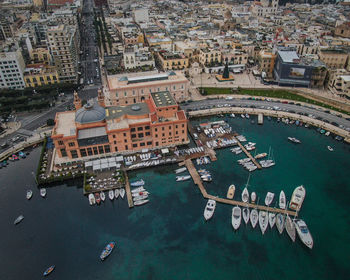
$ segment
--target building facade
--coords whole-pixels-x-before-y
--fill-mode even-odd
[[[276,54],[271,53],[273,52],[269,52],[267,51],[263,50],[259,52],[258,58],[259,66],[259,71],[262,72],[260,73],[265,72],[266,76],[266,78],[270,78],[269,79],[273,77],[274,66],[275,64]]]
[[[59,83],[59,78],[58,73],[56,69],[56,67],[42,64],[35,64],[33,65],[27,65],[27,67],[24,72],[24,79],[26,87],[30,87],[34,88],[38,86],[48,85],[55,84]]]
[[[221,63],[221,52],[218,50],[211,49],[207,48],[203,49],[200,49],[199,54],[199,63],[203,65],[207,65],[213,63]]]
[[[177,53],[169,52],[170,51],[160,50],[162,51],[157,52],[157,59],[160,66],[164,71],[173,70],[181,70],[189,67],[189,60],[185,55]]]
[[[0,89],[24,89],[25,85],[23,77],[23,73],[25,68],[25,63],[22,55],[19,49],[11,51],[5,52],[7,51],[0,52]]]
[[[319,59],[326,64],[328,68],[335,69],[343,69],[346,67],[348,59],[348,53],[341,49],[320,49],[318,55],[319,53]]]

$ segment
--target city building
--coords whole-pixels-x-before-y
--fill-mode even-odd
[[[163,71],[174,70],[181,70],[189,67],[189,60],[185,55],[178,53],[171,52],[164,50],[160,50],[162,51],[157,52],[157,60],[159,65]]]
[[[159,92],[149,93],[149,98],[143,102],[131,105],[123,106],[113,106],[104,108],[102,100],[101,92],[99,92],[99,104],[87,104],[81,108],[81,102],[76,94],[74,100],[77,110],[57,113],[55,119],[55,125],[51,137],[55,146],[58,157],[67,157],[72,159],[79,158],[83,158],[87,156],[97,156],[112,153],[123,153],[132,152],[143,149],[149,149],[167,147],[179,145],[189,142],[187,134],[187,119],[184,111],[180,110],[178,105],[170,93],[166,92]]]
[[[133,69],[137,68],[146,69],[150,69],[152,70],[155,66],[155,62],[152,53],[145,49],[128,47],[127,49],[126,47],[123,56],[123,60],[125,69]]]
[[[350,38],[350,22],[346,22],[337,26],[336,27],[334,31],[334,35],[346,38]]]
[[[133,15],[134,21],[138,23],[143,22],[149,22],[149,13],[148,9],[136,9],[133,11]]]
[[[350,99],[350,72],[347,71],[343,69],[336,69],[338,70],[334,70],[330,71],[329,78],[328,86],[330,89],[334,89],[336,93],[340,96]]]
[[[258,63],[259,61],[258,68],[261,73],[265,72],[265,77],[269,79],[273,78],[274,67],[275,63],[276,55],[269,51],[263,50],[262,49],[259,53],[258,58]],[[262,76],[264,76],[263,73]]]
[[[48,49],[44,48],[35,48],[30,51],[30,58],[32,62],[32,64],[42,63],[45,64],[49,64],[50,62],[50,54]]]
[[[25,63],[21,51],[16,46],[12,46],[7,48],[0,51],[0,89],[24,89],[25,85],[23,78],[23,72],[25,68]]]
[[[27,65],[26,69],[24,71],[24,79],[26,87],[30,87],[34,88],[38,86],[48,85],[55,84],[59,83],[59,78],[58,73],[56,69],[56,67],[43,64],[33,64],[31,65]]]
[[[105,94],[106,96],[106,104],[109,104],[113,106],[127,105],[142,102],[148,98],[150,93],[157,92],[167,91],[171,93],[175,100],[179,102],[187,99],[188,95],[189,81],[180,71],[163,73],[159,73],[155,72],[147,72],[127,74],[113,75],[107,77],[108,88]]]
[[[199,51],[199,63],[204,66],[205,65],[219,63],[221,63],[221,52],[218,50],[206,48],[201,48]]]
[[[342,49],[331,49],[327,48],[329,49],[320,49],[318,55],[319,55],[319,59],[324,62],[327,66],[328,67],[332,69],[343,69],[346,67],[348,59],[348,53]]]

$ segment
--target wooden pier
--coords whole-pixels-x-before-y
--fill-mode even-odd
[[[127,174],[124,170],[125,186],[125,187],[128,203],[129,208],[135,207],[134,206],[133,201],[130,188],[130,185]]]
[[[242,150],[251,160],[257,167],[258,169],[262,169],[262,166],[258,162],[246,149],[234,135],[233,138],[234,139],[235,139]]]
[[[204,198],[214,200],[220,203],[227,204],[235,206],[239,206],[243,207],[254,208],[260,210],[277,213],[287,214],[291,216],[297,216],[297,212],[288,210],[285,210],[277,208],[268,207],[263,205],[259,205],[251,203],[244,203],[243,201],[239,201],[222,198],[208,194],[198,173],[191,160],[189,159],[188,159],[184,161],[184,164],[187,168],[194,182],[198,187],[202,194]]]

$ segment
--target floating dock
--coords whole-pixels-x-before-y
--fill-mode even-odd
[[[123,172],[124,172],[125,183],[125,187],[128,203],[129,208],[135,207],[134,206],[133,201],[130,188],[130,185],[127,174],[124,170]]]
[[[258,162],[246,149],[234,135],[233,137],[237,142],[237,143],[242,150],[251,160],[257,167],[258,169],[262,169],[262,166]]]
[[[262,125],[263,123],[263,115],[264,114],[260,113],[258,115],[258,124]]]
[[[277,208],[274,208],[262,205],[259,205],[251,203],[244,203],[243,201],[239,201],[222,198],[208,194],[198,173],[195,167],[190,159],[184,160],[184,164],[187,168],[194,182],[198,187],[202,194],[204,198],[214,200],[220,203],[227,204],[235,206],[239,206],[243,207],[254,208],[260,210],[277,213],[287,214],[291,216],[297,216],[297,212],[289,210],[285,210]]]

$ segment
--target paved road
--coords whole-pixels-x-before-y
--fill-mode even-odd
[[[312,115],[316,119],[322,120],[329,123],[332,123],[342,128],[348,129],[350,132],[350,120],[326,112],[322,109],[315,109],[308,105],[308,107],[304,106],[300,106],[293,104],[286,104],[278,102],[272,102],[255,100],[239,99],[228,100],[224,99],[214,99],[210,100],[208,99],[206,100],[196,101],[180,105],[185,110],[194,110],[207,109],[216,107],[235,106],[244,107],[248,107],[255,106],[256,108],[269,109],[274,110],[274,107],[278,107],[280,111],[284,111],[288,110],[288,112],[301,114]]]

